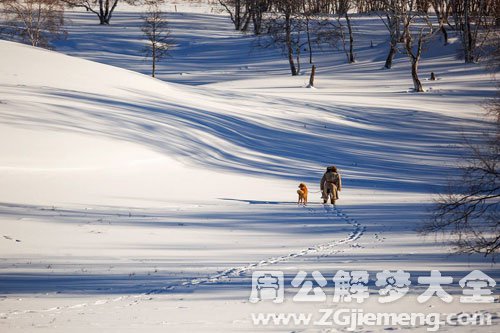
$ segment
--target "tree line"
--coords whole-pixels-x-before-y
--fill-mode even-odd
[[[367,15],[377,15],[383,21],[387,31],[387,53],[384,68],[391,69],[394,58],[398,52],[406,54],[411,65],[411,75],[415,92],[422,92],[423,88],[418,73],[418,69],[424,46],[432,37],[441,34],[444,46],[448,45],[448,37],[450,30],[459,38],[461,45],[461,57],[465,63],[478,62],[491,48],[491,41],[498,33],[500,25],[500,1],[496,0],[218,0],[237,30],[258,36],[261,46],[279,46],[283,51],[288,61],[291,75],[298,75],[301,71],[302,58],[306,55],[310,64],[314,64],[314,51],[328,47],[340,49],[345,53],[346,62],[352,63],[356,62],[355,41],[356,37],[354,16]],[[50,47],[50,41],[65,36],[64,25],[64,8],[83,8],[91,14],[96,16],[100,25],[109,25],[120,0],[5,0],[0,0],[1,18],[0,33],[13,35],[34,46]],[[152,5],[158,13],[164,0],[121,0],[131,5],[146,4],[150,17]],[[164,13],[160,16],[164,22],[160,25],[162,34],[168,35]],[[149,41],[156,45],[162,45],[153,40],[145,33]],[[150,54],[164,54],[156,51]]]
[[[418,75],[418,67],[424,44],[438,34],[442,35],[444,45],[448,45],[448,35],[450,30],[459,37],[461,44],[461,57],[465,63],[477,62],[488,50],[490,38],[497,33],[500,26],[500,1],[496,0],[218,0],[228,14],[236,30],[268,37],[268,44],[281,46],[289,62],[291,75],[298,75],[300,71],[301,52],[307,51],[309,63],[313,63],[313,50],[326,46],[334,46],[344,51],[348,63],[355,63],[355,22],[351,17],[365,14],[378,15],[383,21],[387,31],[389,43],[384,68],[390,69],[395,55],[400,51],[406,54],[411,64],[411,72],[415,92],[422,92],[423,88]]]

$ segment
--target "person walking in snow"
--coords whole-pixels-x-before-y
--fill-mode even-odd
[[[336,166],[331,166],[326,168],[327,169],[322,178],[320,183],[320,187],[322,194],[323,203],[327,203],[328,199],[330,199],[332,204],[335,204],[335,201],[339,199],[338,192],[341,191],[342,186],[341,181],[341,177],[337,170]]]

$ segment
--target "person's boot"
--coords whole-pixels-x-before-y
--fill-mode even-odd
[[[331,204],[334,205],[335,205],[335,199],[331,198]]]
[[[327,203],[327,199],[323,199],[323,204],[326,204]]]

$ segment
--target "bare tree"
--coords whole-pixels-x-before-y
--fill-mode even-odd
[[[401,14],[403,10],[402,6],[403,4],[398,0],[381,0],[380,2],[383,9],[380,13],[384,14],[379,14],[389,33],[390,38],[389,41],[389,50],[384,66],[385,69],[391,69],[394,58],[398,51],[398,44],[401,39]]]
[[[65,3],[70,7],[79,8],[84,8],[88,12],[94,13],[98,18],[101,25],[109,25],[114,12],[118,4],[119,0],[60,0]],[[136,2],[135,0],[125,0],[127,3],[132,4]]]
[[[445,46],[448,45],[448,33],[446,29],[446,24],[448,24],[448,15],[449,17],[451,7],[449,5],[449,0],[432,0],[431,5],[432,3],[433,10],[438,21],[439,27],[438,29],[442,32],[443,36],[443,41]]]
[[[420,228],[420,232],[424,234],[438,233],[439,232],[450,236],[456,252],[463,253],[481,253],[494,259],[500,250],[500,95],[498,91],[496,98],[486,106],[487,114],[493,121],[481,138],[479,143],[471,143],[469,139],[464,139],[468,157],[460,165],[460,175],[451,179],[448,190],[437,199],[430,219]],[[491,47],[488,56],[487,68],[495,75],[500,67],[500,39],[497,34],[489,38],[488,43]]]
[[[171,47],[170,33],[167,21],[165,17],[165,13],[161,10],[160,5],[158,1],[152,1],[148,3],[148,9],[142,16],[144,22],[143,23],[142,30],[146,37],[148,42],[144,50],[145,56],[152,59],[152,77],[155,77],[157,63],[169,55],[169,51]]]
[[[309,81],[309,83],[307,87],[310,88],[314,88],[314,83],[316,70],[316,66],[314,65],[312,65]]]
[[[311,22],[317,14],[314,9],[310,4],[309,0],[301,0],[302,8],[302,15],[304,19],[305,29],[307,40],[307,47],[309,55],[309,64],[313,64],[313,39],[311,26],[313,22]],[[313,65],[313,70],[315,67]]]
[[[410,60],[411,66],[411,74],[415,92],[424,92],[423,87],[418,75],[418,68],[423,49],[424,42],[432,36],[434,32],[431,21],[425,12],[414,11],[410,10],[415,6],[414,0],[401,0],[403,4],[401,13],[403,24],[403,39],[406,52]],[[414,28],[419,32],[415,34],[412,30]]]
[[[390,69],[395,55],[398,51],[398,44],[402,42],[411,64],[411,74],[415,92],[423,92],[423,88],[420,80],[418,76],[418,66],[422,55],[424,43],[433,35],[434,31],[431,21],[427,13],[427,6],[424,4],[416,5],[416,0],[381,0],[385,18],[381,17],[390,35],[390,48],[383,68]],[[419,6],[425,9],[418,11]]]
[[[351,0],[338,0],[338,20],[339,26],[341,30],[341,36],[343,44],[343,48],[346,54],[348,63],[355,63],[354,48],[354,35],[349,12],[352,8],[353,4]],[[346,47],[346,39],[343,26],[341,22],[341,17],[345,18],[348,33],[349,43],[349,48]]]
[[[492,33],[489,37],[485,47],[487,50],[486,57],[485,55],[487,68],[492,72],[494,78],[500,69],[500,31],[496,31]],[[500,116],[500,112],[498,115]],[[500,122],[500,117],[499,120]]]
[[[470,63],[478,61],[481,47],[488,37],[489,32],[489,28],[496,24],[495,15],[494,11],[497,11],[498,5],[494,6],[488,6],[488,1],[482,0],[450,0],[450,4],[453,15],[453,19],[455,28],[460,34],[460,40],[462,45],[463,57],[466,63]]]
[[[456,252],[463,253],[481,253],[487,256],[495,257],[500,249],[500,103],[498,99],[491,106],[490,112],[495,115],[496,120],[495,127],[490,133],[486,133],[482,144],[466,144],[470,156],[460,168],[461,176],[451,181],[448,191],[437,199],[430,220],[423,225],[419,232],[426,234],[441,232],[450,236]]]
[[[314,64],[313,57],[315,48],[322,48],[322,44],[326,44],[330,46],[336,47],[340,39],[338,33],[340,28],[333,21],[329,19],[329,15],[325,15],[318,6],[320,1],[316,2],[309,0],[292,0],[297,3],[297,7],[292,7],[293,11],[292,20],[293,20],[292,29],[292,36],[291,40],[296,57],[297,68],[300,73],[300,60],[301,50],[308,52],[309,64]]]
[[[63,36],[67,33],[63,28],[64,22],[64,8],[58,0],[0,0],[0,4],[5,20],[5,32],[17,39],[38,47],[50,48],[50,41],[57,39]]]
[[[291,73],[292,77],[298,75],[300,70],[300,52],[303,42],[301,36],[303,32],[304,24],[298,16],[300,12],[301,7],[299,2],[294,0],[276,0],[274,4],[274,10],[266,20],[266,37],[270,37],[270,43],[264,46],[275,45],[281,47],[286,55],[289,63]],[[296,59],[298,63],[296,64]]]
[[[246,0],[251,4],[249,5],[251,20],[252,18],[254,34],[256,35],[260,35],[262,31],[262,27],[263,23],[264,15],[269,9],[271,4],[271,0]]]
[[[234,24],[235,30],[246,30],[247,27],[251,18],[249,14],[250,14],[249,8],[251,5],[250,1],[242,0],[219,0],[220,4],[230,16],[231,20]]]

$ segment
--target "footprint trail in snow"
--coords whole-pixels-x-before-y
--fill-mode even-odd
[[[15,311],[8,314],[2,313],[1,315],[6,318],[12,315],[18,315],[49,312],[60,313],[65,310],[74,310],[91,306],[101,306],[108,303],[114,303],[122,301],[131,301],[127,306],[138,305],[140,299],[152,295],[164,293],[180,288],[185,288],[192,287],[203,284],[213,284],[233,278],[238,277],[251,270],[271,265],[288,261],[292,259],[312,254],[317,254],[325,256],[337,253],[336,248],[344,244],[351,243],[359,239],[365,233],[365,227],[355,220],[351,218],[340,209],[335,206],[323,205],[324,213],[329,220],[333,221],[339,218],[343,220],[346,224],[351,225],[353,229],[346,237],[339,240],[334,240],[294,251],[286,255],[268,258],[251,264],[229,268],[223,271],[205,278],[199,278],[186,280],[178,284],[155,289],[136,295],[131,295],[105,299],[100,299],[94,302],[73,305],[52,307],[52,308],[41,310],[33,310]],[[319,212],[312,208],[307,207],[311,215]]]
[[[227,280],[233,277],[237,277],[250,270],[279,263],[288,261],[295,258],[317,253],[321,253],[325,255],[329,255],[335,253],[333,249],[340,245],[356,241],[364,234],[365,227],[355,220],[344,213],[335,206],[323,205],[327,217],[331,220],[335,218],[340,218],[345,222],[353,226],[353,229],[349,235],[342,239],[320,244],[295,251],[283,256],[271,257],[252,264],[230,268],[206,278],[198,278],[182,282],[180,286],[185,287],[194,286],[202,284],[207,284],[216,283],[220,281]],[[157,294],[175,289],[177,286],[170,286],[152,290],[145,295]],[[309,209],[312,214],[314,209]]]

